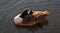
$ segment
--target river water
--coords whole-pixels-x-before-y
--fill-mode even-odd
[[[60,33],[60,0],[0,0],[0,33]],[[50,16],[47,17],[47,19],[49,23],[47,27],[44,27],[44,29],[37,28],[36,30],[31,30],[24,28],[16,28],[13,21],[13,17],[17,15],[17,14],[21,12],[26,8],[30,8],[32,10],[48,10],[50,12]]]

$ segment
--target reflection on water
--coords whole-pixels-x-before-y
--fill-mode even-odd
[[[43,28],[43,26],[47,26],[48,25],[48,21],[49,20],[45,19],[40,22],[35,24],[36,25],[28,26],[22,26],[16,25],[17,28],[23,28],[32,29]]]

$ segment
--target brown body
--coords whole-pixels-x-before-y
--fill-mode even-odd
[[[49,12],[45,11],[44,12],[42,11],[33,11],[33,14],[31,15],[27,15],[26,18],[24,18],[22,23],[17,23],[19,24],[14,23],[17,25],[28,26],[34,25],[38,23],[39,23],[44,20],[47,15],[49,15]]]

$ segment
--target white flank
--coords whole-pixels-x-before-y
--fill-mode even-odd
[[[24,19],[18,16],[20,15],[17,15],[14,19],[15,24],[21,24],[23,20]]]

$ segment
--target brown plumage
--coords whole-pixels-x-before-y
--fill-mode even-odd
[[[33,14],[32,15],[28,15],[23,19],[22,23],[18,23],[17,25],[28,26],[35,25],[33,24],[39,23],[43,20],[44,20],[47,15],[49,15],[49,12],[45,11],[44,12],[42,11],[33,11]],[[16,23],[15,22],[15,24],[16,24]]]

